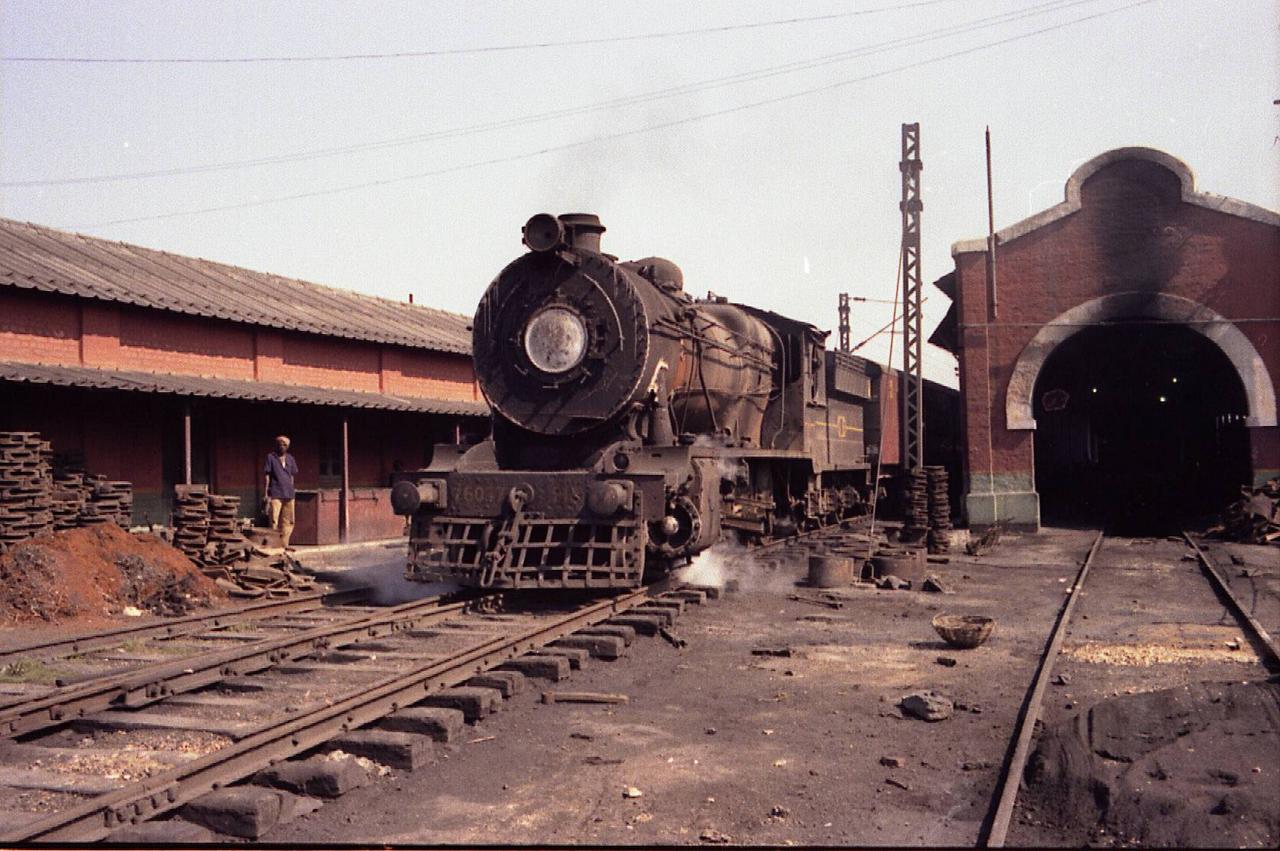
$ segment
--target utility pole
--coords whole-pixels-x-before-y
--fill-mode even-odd
[[[921,171],[919,123],[902,125],[902,158],[900,165],[902,180],[902,234],[901,251],[903,311],[903,384],[901,396],[902,462],[906,471],[917,472],[923,468],[923,390],[922,367],[922,323],[921,220],[922,206],[920,180]]]
[[[838,308],[839,318],[839,324],[838,328],[839,338],[839,350],[842,352],[849,352],[850,348],[850,314],[849,297],[848,293],[841,293],[839,296],[839,304]]]

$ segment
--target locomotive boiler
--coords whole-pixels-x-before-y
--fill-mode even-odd
[[[685,562],[729,531],[746,540],[763,540],[860,510],[868,486],[864,415],[872,401],[872,373],[861,360],[824,351],[825,333],[807,324],[711,296],[698,300],[686,293],[680,268],[658,256],[623,262],[601,250],[602,224],[594,214],[538,215],[526,222],[521,236],[527,251],[501,271],[482,297],[473,324],[473,357],[479,384],[492,409],[492,436],[473,447],[437,445],[431,465],[392,488],[393,508],[411,519],[408,576],[420,580],[452,580],[468,586],[504,588],[625,588]]]

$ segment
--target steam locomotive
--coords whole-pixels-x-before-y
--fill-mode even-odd
[[[528,251],[501,271],[481,299],[473,324],[473,354],[478,381],[493,410],[491,437],[474,446],[437,445],[431,465],[393,487],[393,510],[410,518],[408,578],[489,588],[628,588],[680,565],[728,533],[759,542],[863,511],[869,493],[879,415],[878,367],[869,361],[825,349],[826,333],[806,323],[715,297],[697,300],[685,292],[681,269],[658,256],[623,262],[601,251],[601,220],[591,214],[536,215],[525,223],[522,240]]]

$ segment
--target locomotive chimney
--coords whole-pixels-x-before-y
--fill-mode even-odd
[[[570,213],[557,216],[565,230],[568,244],[572,247],[597,253],[601,253],[601,235],[606,229],[601,223],[599,218],[596,214],[576,213]]]

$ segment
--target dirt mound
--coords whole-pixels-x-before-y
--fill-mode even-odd
[[[0,620],[12,622],[39,620],[54,622],[80,617],[100,617],[118,615],[127,606],[162,615],[180,615],[221,598],[223,594],[189,559],[154,535],[132,535],[110,522],[101,525],[46,534],[15,545],[0,557]]]
[[[1280,839],[1280,680],[1262,682],[1218,684],[1206,683],[1106,700],[1045,731],[1027,767],[1028,806],[1064,830],[1064,844],[1137,844],[1141,846],[1215,847],[1276,846]]]

